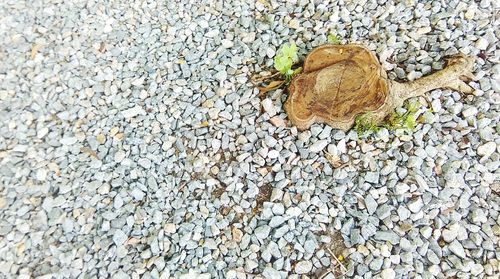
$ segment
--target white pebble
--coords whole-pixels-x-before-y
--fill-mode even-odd
[[[75,137],[65,137],[60,140],[60,142],[61,144],[66,145],[72,145],[76,143],[77,142],[77,138]]]
[[[263,100],[261,104],[262,104],[264,111],[265,111],[269,114],[268,115],[272,117],[272,116],[276,115],[276,109],[271,99],[266,98],[266,99]]]
[[[328,141],[326,140],[319,140],[312,144],[309,149],[310,151],[311,152],[316,153],[321,151],[328,145]]]
[[[476,48],[480,50],[486,50],[489,44],[487,40],[485,38],[481,37],[476,41],[475,46]]]
[[[124,117],[128,119],[134,117],[138,115],[146,115],[146,111],[141,107],[137,105],[132,108],[125,110],[121,112]]]

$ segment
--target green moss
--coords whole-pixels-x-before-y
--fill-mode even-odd
[[[403,129],[413,130],[416,126],[417,123],[415,115],[418,109],[416,102],[408,102],[406,106],[405,105],[406,111],[404,112],[396,111],[390,115],[386,118],[386,122],[382,125],[390,130]]]
[[[397,109],[391,114],[381,123],[376,123],[373,118],[373,114],[369,112],[356,116],[354,128],[358,135],[365,136],[377,132],[382,128],[385,128],[393,131],[399,129],[404,129],[408,131],[414,130],[417,124],[416,113],[418,110],[418,103],[414,102],[408,102],[404,108],[405,109]]]
[[[337,35],[333,34],[329,34],[327,38],[329,43],[334,44],[339,44],[341,43],[339,37]]]
[[[360,135],[364,136],[371,133],[376,132],[380,130],[380,128],[373,119],[373,114],[370,112],[368,112],[363,114],[359,115],[355,118],[355,123],[354,128],[356,132]]]

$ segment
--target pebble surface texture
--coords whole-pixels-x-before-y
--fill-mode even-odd
[[[298,0],[156,1],[0,0],[0,241],[0,278],[318,278],[332,278],[339,267],[331,254],[343,255],[347,278],[498,278],[500,261],[499,109],[500,97],[500,28],[497,1],[392,1],[388,0],[328,1]],[[382,130],[367,137],[316,124],[302,133],[290,126],[282,107],[287,95],[281,90],[272,91],[261,101],[248,76],[272,69],[273,58],[283,43],[297,43],[302,59],[308,51],[326,42],[329,33],[336,33],[343,43],[361,43],[376,52],[390,79],[413,80],[443,67],[444,57],[459,52],[476,57],[474,95],[465,96],[450,90],[435,90],[419,98],[418,125],[413,132]],[[338,164],[331,164],[326,157],[335,158]]]

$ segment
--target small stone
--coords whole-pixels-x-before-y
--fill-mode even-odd
[[[98,134],[96,137],[97,142],[100,144],[104,144],[106,140],[106,137],[102,134]]]
[[[374,238],[377,240],[384,241],[388,241],[392,244],[394,245],[399,243],[400,238],[395,232],[391,231],[379,231],[375,234]]]
[[[267,225],[263,225],[263,226],[258,227],[254,230],[254,234],[257,238],[262,240],[266,239],[269,235],[271,230],[271,227]]]
[[[290,19],[288,26],[293,29],[298,29],[300,26],[299,21],[296,19],[292,19],[291,21]]]
[[[486,223],[487,221],[487,217],[483,210],[479,208],[478,209],[474,209],[472,212],[471,217],[473,223],[479,225],[482,223]]]
[[[116,195],[114,199],[113,205],[115,209],[118,209],[122,207],[124,203],[123,200],[120,195]]]
[[[120,246],[116,249],[116,254],[118,258],[124,258],[128,253],[127,247],[122,245]]]
[[[377,215],[381,220],[386,218],[390,216],[391,212],[391,207],[389,205],[385,204],[382,204],[376,211]]]
[[[426,26],[426,27],[419,28],[417,31],[417,34],[422,35],[426,34],[432,31],[432,28],[430,26]]]
[[[250,259],[247,259],[245,262],[245,270],[246,272],[250,272],[254,269],[258,267],[258,262],[255,261]],[[190,277],[188,278],[192,278],[194,277]]]
[[[367,172],[365,175],[365,180],[368,182],[373,184],[377,184],[379,181],[379,172]]]
[[[311,254],[315,251],[316,247],[316,242],[312,240],[306,240],[304,244],[304,250],[307,252]]]
[[[401,238],[400,243],[401,250],[402,249],[406,251],[412,251],[414,249],[412,244],[409,240],[405,238]]]
[[[276,216],[272,217],[269,223],[269,226],[273,228],[279,227],[282,224],[286,221],[284,217],[280,216]]]
[[[265,112],[267,112],[270,117],[275,116],[277,112],[276,113],[276,108],[273,103],[271,99],[266,98],[266,99],[263,100],[261,104]]]
[[[269,121],[269,122],[275,126],[276,127],[286,127],[285,122],[283,119],[277,116],[270,118]]]
[[[271,279],[278,278],[282,278],[281,274],[277,270],[273,268],[268,266],[269,267],[265,267],[262,273],[262,277],[263,276],[266,278]]]
[[[297,262],[294,269],[297,274],[305,274],[309,273],[312,269],[313,265],[312,266],[312,262],[308,261],[300,261],[298,262]]]
[[[111,277],[111,279],[130,279],[130,276],[122,270],[118,270],[118,271],[114,273]],[[53,277],[44,278],[38,277],[36,278],[45,279],[51,278]],[[106,31],[108,30],[103,30]]]
[[[114,158],[115,162],[119,163],[122,162],[126,155],[123,151],[120,150],[118,151],[114,154]]]
[[[113,236],[113,240],[116,245],[119,246],[123,244],[128,238],[128,237],[122,230],[118,229],[117,229],[114,234]]]
[[[432,108],[433,111],[436,112],[440,112],[442,107],[441,105],[441,101],[438,99],[434,99],[436,100],[433,100],[431,104]]]
[[[319,140],[312,144],[309,149],[311,153],[317,153],[321,151],[328,145],[328,141],[326,140]]]
[[[41,139],[47,135],[49,131],[50,130],[46,127],[45,127],[41,128],[41,129],[37,131],[37,138]]]
[[[466,255],[463,247],[458,240],[455,240],[449,244],[448,247],[450,251],[459,257],[465,259],[466,257]]]
[[[429,249],[427,252],[427,257],[431,263],[435,264],[439,264],[441,262],[439,258],[433,250]]]
[[[395,187],[395,194],[398,195],[402,195],[408,193],[408,192],[410,189],[410,188],[407,184],[403,183],[398,183]]]
[[[489,142],[482,145],[477,148],[477,154],[484,157],[488,158],[490,155],[494,153],[496,149],[496,145],[495,142]]]
[[[77,138],[75,137],[65,137],[60,140],[60,142],[61,144],[66,145],[72,145],[76,143],[77,142]]]
[[[134,188],[131,192],[131,196],[136,200],[141,200],[143,199],[145,195],[144,192],[143,192],[139,189],[138,188]]]
[[[382,266],[383,262],[383,259],[380,257],[376,257],[370,262],[369,266],[371,270],[375,271],[379,271]]]
[[[423,202],[421,198],[417,198],[415,199],[414,199],[408,203],[408,208],[411,212],[415,213],[419,212],[422,208],[423,206]]]
[[[176,225],[173,223],[166,223],[164,227],[164,231],[169,234],[172,234],[176,232]]]
[[[370,195],[368,195],[365,199],[365,203],[367,210],[370,215],[374,213],[376,210],[378,206],[378,205],[374,198]]]
[[[137,105],[135,107],[122,111],[121,114],[127,119],[133,118],[134,117],[138,115],[146,115],[146,111],[141,107]]]
[[[145,158],[141,158],[138,160],[138,164],[143,167],[143,168],[148,169],[151,167],[151,161],[149,159]]]
[[[468,9],[467,9],[464,15],[466,19],[470,20],[474,18],[475,12],[476,11],[475,8],[471,7]]]
[[[346,153],[347,152],[347,148],[346,141],[345,139],[341,139],[337,144],[337,148],[338,152],[342,153]]]
[[[279,155],[279,151],[275,150],[270,150],[267,155],[267,157],[271,159],[275,159],[279,157],[280,153]]]
[[[243,232],[239,229],[235,227],[233,227],[232,232],[232,237],[234,241],[238,243],[241,242],[243,236]]]
[[[303,212],[302,211],[299,207],[291,207],[287,209],[285,214],[288,216],[292,217],[296,217],[301,216],[299,215]]]
[[[489,43],[485,38],[481,37],[476,41],[475,46],[476,48],[480,50],[486,50],[488,47]]]
[[[368,239],[376,233],[377,229],[372,223],[368,223],[368,224],[362,226],[361,229],[361,233],[363,237],[363,238]]]
[[[388,268],[381,271],[383,272],[380,273],[380,277],[384,279],[394,279],[396,277],[396,273],[392,268]]]
[[[457,223],[455,223],[442,231],[442,234],[443,240],[449,243],[456,239],[458,235],[460,227],[461,226]]]
[[[113,137],[119,132],[119,128],[118,127],[115,127],[111,128],[109,132],[109,136]]]
[[[482,273],[484,272],[484,268],[481,264],[477,263],[473,264],[473,265],[471,269],[471,274],[474,276],[478,276]]]
[[[410,81],[412,81],[420,77],[421,75],[420,73],[415,71],[412,71],[408,73],[407,78]]]
[[[462,115],[464,118],[468,118],[473,116],[477,114],[478,113],[478,109],[475,107],[469,107],[469,108],[462,111]]]
[[[41,181],[45,181],[47,177],[47,170],[45,168],[41,168],[37,170],[36,175],[37,180]]]
[[[422,228],[421,227],[420,232],[424,238],[428,239],[432,234],[432,228],[428,226],[426,226]]]
[[[227,39],[223,39],[222,41],[221,39],[221,45],[225,48],[227,49],[233,47],[234,45],[232,41]]]

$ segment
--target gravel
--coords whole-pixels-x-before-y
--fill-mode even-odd
[[[311,262],[309,261],[301,261],[296,263],[294,271],[298,274],[306,274],[310,272],[312,270],[313,266]]]
[[[345,258],[348,278],[495,278],[499,273],[500,202],[499,151],[500,29],[494,15],[499,8],[498,1],[299,1],[115,1],[105,4],[92,1],[5,1],[0,4],[0,217],[0,278],[244,278],[250,274],[267,278],[291,278],[339,272],[331,254]],[[361,43],[376,52],[390,80],[409,81],[443,68],[445,57],[459,52],[476,57],[474,93],[466,96],[447,89],[435,90],[418,99],[417,126],[412,131],[383,129],[366,137],[317,124],[302,132],[291,126],[283,108],[287,90],[279,89],[260,97],[249,77],[272,71],[274,58],[284,43],[296,43],[301,61],[312,48],[326,43],[329,33],[335,33],[343,43]]]

